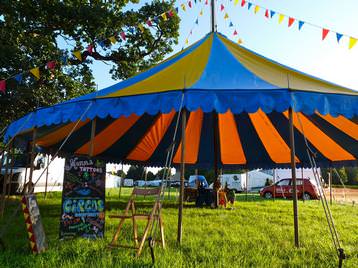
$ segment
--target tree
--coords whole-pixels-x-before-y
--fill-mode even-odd
[[[150,171],[147,171],[147,179],[148,181],[153,180],[155,180],[156,177],[154,173]]]
[[[144,25],[147,19],[154,17],[172,9],[172,2],[164,1],[152,1],[133,9],[125,8],[130,1],[121,0],[103,1],[86,1],[82,0],[66,1],[11,1],[7,0],[0,2],[0,80],[9,78],[16,74],[24,72],[21,84],[12,79],[7,79],[7,93],[0,96],[0,131],[12,121],[37,108],[54,104],[96,90],[90,64],[96,59],[112,65],[111,74],[114,79],[125,79],[151,66],[164,58],[166,54],[172,52],[172,45],[177,43],[178,36],[179,20],[178,16],[173,11],[173,16],[168,20],[152,21],[151,29],[145,28],[143,33],[138,27],[139,24]],[[123,31],[126,33],[126,40],[113,45],[107,39]],[[40,66],[41,78],[37,81],[29,74],[28,69]],[[50,59],[56,61],[56,67],[53,72],[43,68]],[[82,61],[75,59],[70,53],[75,50],[82,50]],[[61,60],[64,55],[69,58],[69,65],[62,66]],[[93,44],[93,52],[86,51],[88,44]],[[139,3],[134,0],[130,3]]]
[[[159,170],[156,175],[157,179],[161,179],[160,180],[163,178],[163,173],[164,175],[165,170],[167,170],[166,176],[169,177],[171,176],[171,168],[167,169],[169,168],[163,168]],[[166,179],[165,177],[164,179]]]
[[[126,177],[126,173],[122,170],[118,170],[117,172],[117,176],[122,177],[120,178],[125,178]]]
[[[143,180],[144,178],[144,174],[145,170],[144,167],[138,166],[130,166],[130,167],[127,173],[126,178],[136,180]]]
[[[353,184],[358,184],[358,167],[347,167],[345,168],[346,172],[348,181],[348,184],[355,185]]]

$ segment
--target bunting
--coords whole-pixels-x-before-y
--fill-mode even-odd
[[[5,93],[6,89],[6,80],[1,80],[0,83],[0,92],[1,92]]]
[[[327,29],[323,28],[322,31],[322,40],[324,40],[327,36],[329,32],[329,29]]]
[[[295,20],[294,18],[290,17],[289,18],[288,23],[288,27],[291,27]]]
[[[283,14],[279,14],[279,21],[278,19],[279,23],[280,25],[283,21],[285,16]]]
[[[299,21],[298,25],[298,29],[301,30],[304,24],[304,21]]]
[[[39,67],[35,67],[37,68],[30,69],[30,73],[37,79],[35,80],[39,80],[40,78],[40,72]]]
[[[246,2],[245,0],[242,0],[241,5],[241,7],[244,7]]]
[[[259,12],[260,8],[260,6],[256,5],[254,11],[255,15],[256,14]]]
[[[79,51],[73,51],[72,54],[80,61],[82,61],[82,58],[81,51],[77,50]]]
[[[351,37],[350,36],[349,43],[349,49],[352,49],[356,44],[358,39]]]

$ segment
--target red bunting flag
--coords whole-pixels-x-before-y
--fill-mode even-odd
[[[292,26],[293,22],[294,24],[295,18],[289,17],[288,23],[288,27]]]
[[[205,5],[208,5],[208,0],[206,0],[205,3]]]
[[[241,5],[241,7],[245,7],[244,6],[246,2],[245,0],[242,0]]]
[[[5,93],[6,89],[6,80],[1,80],[0,83],[0,92],[1,92]]]
[[[150,28],[152,25],[152,23],[150,19],[149,18],[146,22],[146,23]]]
[[[235,30],[233,34],[234,36],[238,34],[236,30]]]
[[[90,56],[93,52],[93,45],[91,44],[89,45],[88,46],[86,50],[89,52]]]
[[[330,30],[328,29],[323,28],[322,31],[322,40],[324,40],[327,36]]]
[[[49,61],[46,65],[49,70],[53,70],[54,69],[56,65],[56,61]]]
[[[224,9],[224,5],[222,3],[220,9],[222,12]]]
[[[174,15],[171,9],[168,13],[169,18],[170,17],[174,17],[172,16]]]
[[[120,34],[121,38],[125,41],[126,40],[126,36],[125,32],[121,31],[123,32],[120,32]]]
[[[191,9],[192,8],[192,4],[190,0],[188,3],[188,5]]]
[[[269,18],[269,10],[267,8],[265,12],[265,17],[268,18]]]

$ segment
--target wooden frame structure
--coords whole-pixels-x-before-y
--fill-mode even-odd
[[[163,221],[161,215],[161,202],[160,204],[161,187],[156,188],[146,189],[134,188],[126,207],[123,215],[112,215],[108,217],[112,218],[116,218],[121,219],[111,242],[109,246],[111,248],[118,248],[116,247],[128,248],[136,250],[136,257],[140,256],[149,233],[150,228],[154,228],[154,224],[158,221],[157,223],[159,227],[160,231],[160,239],[156,241],[161,243],[162,247],[165,248],[165,244],[164,231]],[[134,246],[117,244],[118,239],[123,226],[126,219],[131,220],[132,222],[133,228]],[[135,198],[139,196],[154,196],[155,200],[154,204],[149,214],[136,214]],[[147,220],[147,223],[143,233],[143,237],[138,237],[138,231],[137,220]]]

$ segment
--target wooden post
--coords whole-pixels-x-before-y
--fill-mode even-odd
[[[328,173],[329,177],[329,183],[330,199],[330,205],[332,205],[332,167],[330,167],[329,170],[329,175]]]
[[[304,195],[304,191],[305,193],[304,188],[304,175],[303,166],[301,169],[302,183],[302,198],[303,202],[305,202]]]
[[[27,193],[32,193],[33,189],[33,174],[34,168],[35,152],[36,140],[37,130],[35,127],[33,130],[32,144],[31,149],[30,166],[29,183],[28,181]]]
[[[245,183],[246,185],[245,196],[246,202],[248,199],[248,174],[249,176],[248,171],[246,171],[245,176],[246,174],[246,179]]]
[[[92,121],[91,128],[90,144],[89,151],[89,156],[92,157],[93,157],[94,149],[94,145],[95,147],[94,141],[96,129],[96,119],[95,117]]]
[[[213,114],[213,132],[214,156],[214,164],[215,178],[217,181],[219,173],[218,164],[218,141],[219,137],[218,126],[218,116],[217,112],[214,111]]]
[[[184,196],[184,190],[185,170],[185,155],[186,131],[186,110],[182,109],[182,136],[181,153],[180,174],[180,185],[179,200],[178,221],[178,226],[177,241],[180,245],[181,244],[182,238],[182,219]]]
[[[273,199],[275,202],[276,188],[276,169],[274,169],[273,172],[273,180],[274,188],[273,186],[274,191],[273,195]]]
[[[14,152],[14,148],[13,145],[10,151],[11,160],[10,175],[8,178],[7,195],[7,199],[11,198],[10,197],[11,192],[11,188],[13,176],[14,165],[15,159]]]
[[[121,197],[121,191],[124,180],[125,179],[121,177],[120,181],[119,194],[119,200]],[[121,168],[123,174],[124,172],[123,167],[123,163],[121,163]]]
[[[293,112],[292,108],[289,108],[289,125],[290,141],[291,161],[291,171],[292,175],[293,191],[293,203],[294,223],[294,232],[295,246],[299,248],[299,242],[298,217],[297,196],[297,190],[296,173],[295,152],[294,130],[293,121]]]
[[[5,200],[7,181],[8,176],[9,162],[9,153],[11,149],[9,149],[7,154],[6,155],[5,172],[4,176],[3,177],[3,185],[1,199],[1,204],[0,211],[1,217],[3,217],[5,208]],[[11,143],[9,147],[13,146],[12,145]],[[2,155],[5,156],[5,153]]]
[[[46,198],[47,194],[48,180],[49,170],[50,156],[48,155],[47,154],[46,168],[47,166],[46,170],[46,174],[45,189],[44,198]]]

